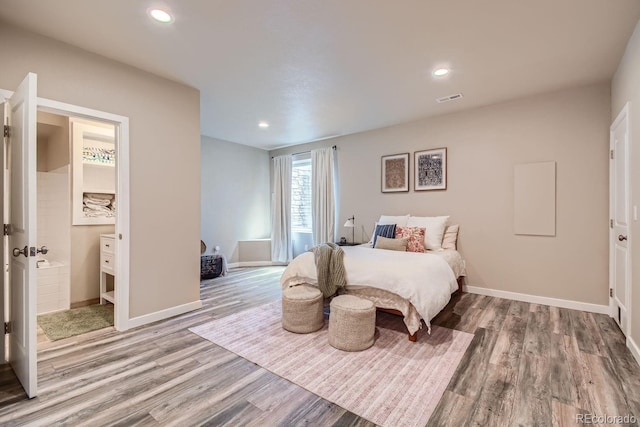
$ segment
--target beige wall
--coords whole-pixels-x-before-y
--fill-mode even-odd
[[[12,90],[21,82],[28,71],[38,73],[38,94],[42,97],[125,116],[130,119],[130,215],[131,221],[130,250],[130,317],[136,317],[199,300],[199,277],[198,242],[200,234],[199,103],[199,92],[194,89],[55,41],[23,31],[2,23],[0,27],[0,50],[5,58],[0,75],[0,88]]]
[[[612,105],[610,122],[614,120],[627,102],[631,102],[630,113],[631,154],[630,161],[631,198],[632,205],[640,206],[640,22],[639,22],[628,44],[623,58],[612,80]],[[631,337],[637,345],[640,345],[640,223],[632,220],[631,225],[632,273],[631,285],[632,297]]]
[[[607,218],[608,214],[608,131],[610,119],[610,89],[607,83],[562,91],[413,122],[401,125],[271,152],[272,155],[301,151],[312,146],[338,145],[340,225],[353,213],[356,218],[356,241],[361,239],[361,225],[369,235],[379,214],[451,215],[451,223],[460,224],[459,248],[466,260],[469,285],[519,293],[598,304],[607,304],[608,274]],[[513,168],[516,163],[557,161],[557,220],[555,237],[521,236],[513,234]],[[413,178],[409,193],[381,194],[381,156],[399,153],[412,152],[437,147],[448,147],[448,187],[447,191],[413,192]],[[338,235],[346,235],[348,230],[338,227]]]
[[[207,244],[207,254],[217,245],[221,247],[221,253],[226,255],[228,263],[240,262],[238,241],[266,238],[270,236],[269,155],[264,150],[202,136],[201,144],[201,211],[201,220],[202,240]]]
[[[42,123],[48,125],[55,126],[56,130],[48,140],[44,154],[47,171],[55,170],[70,163],[69,118],[63,116],[42,112],[38,112],[38,126]],[[38,153],[38,163],[40,163],[40,153]]]

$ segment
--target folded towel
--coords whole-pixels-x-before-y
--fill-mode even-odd
[[[84,196],[92,199],[105,200],[110,200],[114,199],[115,195],[114,194],[100,193],[85,193]]]
[[[84,210],[83,213],[84,216],[93,218],[102,217],[107,218],[112,217],[115,215],[111,212],[100,211],[90,210]]]
[[[107,207],[101,206],[89,206],[85,205],[84,207],[83,205],[83,211],[86,212],[90,211],[103,212],[110,213],[113,211]]]
[[[95,199],[87,197],[83,197],[83,203],[88,206],[88,205],[101,206],[108,206],[112,203],[111,202],[110,200],[102,199]]]

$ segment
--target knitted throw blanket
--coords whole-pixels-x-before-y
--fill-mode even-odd
[[[318,287],[322,292],[324,297],[329,297],[335,295],[338,289],[346,286],[346,275],[343,260],[344,252],[341,247],[333,243],[326,243],[310,249],[313,253],[317,271],[318,283]]]

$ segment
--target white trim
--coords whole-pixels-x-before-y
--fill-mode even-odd
[[[628,347],[638,364],[640,364],[640,348],[634,341],[631,337],[627,337],[626,343]]]
[[[198,300],[192,302],[172,307],[166,309],[140,316],[130,319],[128,323],[128,328],[133,328],[137,327],[158,321],[163,320],[179,315],[202,308],[202,300]]]
[[[584,311],[601,314],[609,314],[609,306],[554,298],[518,293],[507,291],[471,286],[465,286],[464,291],[471,293],[495,297],[525,302],[552,306],[557,307]]]
[[[231,268],[252,267],[275,266],[285,266],[288,264],[283,262],[263,261],[247,261],[245,262],[236,262],[227,264],[227,268]]]
[[[118,289],[115,293],[115,299],[114,328],[119,331],[124,331],[130,328],[129,324],[130,260],[130,202],[129,183],[130,179],[129,158],[129,118],[123,116],[44,98],[37,97],[37,110],[56,114],[110,122],[116,126],[117,137],[116,150],[116,172],[118,203],[118,210],[115,229],[116,239],[117,268],[115,280],[118,284]],[[0,89],[0,95],[9,99],[14,92]],[[123,236],[119,240],[118,236]]]

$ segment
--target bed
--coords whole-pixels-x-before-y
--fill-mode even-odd
[[[358,246],[344,246],[344,265],[348,283],[341,293],[351,294],[371,300],[378,309],[402,315],[411,341],[415,341],[423,320],[430,332],[430,320],[438,314],[449,302],[452,294],[461,289],[461,278],[466,275],[464,259],[456,249],[433,248],[424,252],[412,252],[378,249],[370,243]],[[281,284],[283,288],[305,283],[317,286],[318,282],[313,252],[305,252],[297,257],[287,266],[281,278]],[[442,241],[444,234],[444,227],[443,232],[434,236]]]

